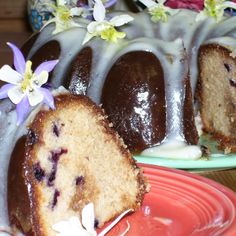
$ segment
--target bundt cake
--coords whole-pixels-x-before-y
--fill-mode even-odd
[[[97,224],[101,226],[104,222],[114,217],[120,212],[128,208],[137,208],[141,203],[146,187],[142,174],[119,138],[111,129],[102,112],[89,99],[102,106],[109,120],[132,152],[141,154],[171,158],[197,159],[203,154],[198,144],[199,137],[195,123],[195,119],[199,109],[204,131],[209,132],[220,141],[219,147],[228,152],[236,151],[235,51],[236,17],[227,15],[214,17],[203,17],[207,10],[200,13],[191,10],[181,9],[173,11],[164,7],[162,0],[160,4],[151,3],[169,14],[156,16],[149,8],[139,13],[115,11],[111,11],[105,16],[104,9],[91,20],[91,16],[73,18],[70,10],[66,19],[73,20],[76,26],[59,31],[57,22],[51,23],[35,34],[23,45],[22,51],[27,59],[31,61],[33,70],[37,69],[41,61],[59,61],[49,77],[50,86],[55,89],[62,85],[69,89],[74,95],[58,95],[55,100],[57,110],[33,110],[28,118],[21,126],[17,127],[15,107],[7,98],[0,102],[0,148],[1,152],[0,163],[0,182],[7,183],[8,162],[12,155],[7,184],[0,185],[0,226],[9,225],[8,209],[11,223],[26,232],[53,235],[52,224],[81,211],[85,204],[94,201]],[[95,0],[96,9],[101,9],[101,0]],[[95,31],[102,28],[109,31]],[[7,188],[9,197],[7,209]],[[32,216],[33,224],[28,221]],[[28,123],[32,124],[28,132]],[[209,11],[214,16],[217,12]],[[146,0],[142,4],[152,1]],[[29,84],[33,81],[25,80]]]
[[[51,75],[50,80],[53,87],[64,86],[75,94],[83,94],[88,96],[95,102],[102,105],[109,119],[132,152],[147,155],[173,157],[189,159],[199,158],[202,154],[198,143],[199,137],[194,120],[198,109],[197,104],[203,105],[200,109],[204,130],[213,134],[221,140],[221,148],[234,152],[236,136],[235,129],[235,81],[233,72],[227,72],[227,68],[233,67],[235,58],[231,56],[235,47],[228,47],[226,37],[234,41],[236,30],[236,17],[225,16],[220,19],[208,17],[198,20],[198,12],[185,9],[179,9],[169,15],[167,21],[154,22],[148,11],[137,13],[127,12],[134,19],[120,28],[127,36],[112,43],[95,36],[88,41],[84,41],[87,34],[87,27],[92,21],[79,17],[73,19],[80,27],[70,28],[57,34],[53,34],[55,27],[54,23],[48,25],[40,32],[32,36],[22,49],[25,55],[36,67],[40,61],[59,58],[60,61]],[[232,77],[222,78],[216,83],[210,80],[211,86],[216,86],[224,80],[224,90],[221,100],[216,103],[213,91],[219,91],[221,87],[214,89],[209,94],[204,85],[206,78],[213,70],[217,77],[228,74]],[[167,150],[159,154],[159,147],[170,143],[185,147],[189,145],[187,151],[178,153],[177,148],[174,156],[170,155]],[[121,15],[124,12],[112,11],[107,14],[106,19]],[[229,51],[219,58],[216,67],[215,56],[209,56],[214,52],[220,54]],[[197,87],[200,101],[196,103],[195,96]],[[197,86],[199,77],[201,77],[200,82],[201,86]],[[189,157],[189,148],[193,150]],[[228,67],[227,60],[232,60]],[[207,69],[214,63],[214,68]],[[216,128],[223,124],[224,128]],[[221,117],[217,120],[216,115]],[[215,39],[213,44],[211,39]],[[223,94],[228,94],[224,98]]]
[[[95,210],[96,225],[101,226],[121,213],[128,209],[136,209],[140,207],[145,193],[147,189],[147,185],[141,171],[137,166],[131,155],[118,135],[111,127],[102,110],[86,97],[82,95],[59,94],[55,98],[55,104],[56,110],[41,109],[30,124],[28,134],[19,139],[12,154],[8,176],[8,201],[10,222],[15,225],[26,233],[33,232],[33,235],[57,235],[52,226],[56,223],[74,216],[79,216],[83,208],[89,203],[93,203]],[[25,150],[21,147],[25,145]]]

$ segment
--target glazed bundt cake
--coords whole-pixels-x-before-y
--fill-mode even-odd
[[[27,41],[22,48],[24,55],[32,61],[33,71],[44,61],[59,59],[59,62],[50,74],[48,86],[56,89],[62,85],[69,89],[74,95],[57,95],[56,100],[56,111],[35,109],[23,126],[16,127],[15,106],[6,98],[0,105],[0,147],[2,155],[0,159],[0,181],[7,184],[8,161],[11,155],[8,188],[10,193],[7,210],[7,188],[6,184],[0,185],[0,226],[8,225],[8,209],[11,223],[26,232],[31,232],[30,215],[33,220],[33,232],[37,235],[43,233],[51,236],[53,223],[80,211],[90,201],[94,202],[97,222],[99,226],[127,208],[137,208],[141,203],[146,187],[142,174],[119,138],[111,129],[101,110],[83,96],[85,95],[103,108],[109,120],[132,152],[141,154],[171,158],[197,159],[203,155],[198,144],[199,137],[195,123],[195,118],[199,108],[204,131],[212,133],[220,142],[219,147],[228,152],[235,152],[236,135],[235,66],[235,53],[236,17],[227,15],[220,18],[208,17],[199,18],[199,12],[183,9],[179,9],[172,12],[168,9],[168,17],[157,22],[153,12],[148,9],[139,13],[115,11],[111,11],[106,15],[94,14],[95,19],[69,16],[69,20],[73,19],[76,26],[58,32],[56,21],[46,26]],[[96,32],[99,28],[93,27],[105,22],[109,32]],[[18,149],[27,154],[25,160],[23,155],[19,155]],[[28,133],[27,125],[33,119]],[[101,0],[94,1],[101,7]],[[26,141],[25,151],[21,149]],[[24,166],[18,165],[24,161]],[[19,194],[19,188],[24,194]],[[120,27],[121,32],[115,30]]]
[[[73,18],[81,27],[70,28],[57,34],[53,34],[55,27],[53,23],[46,26],[41,32],[34,35],[23,47],[23,51],[36,67],[40,61],[59,58],[60,61],[52,73],[50,80],[54,88],[63,85],[73,93],[87,95],[95,102],[102,105],[108,117],[129,148],[134,153],[141,153],[147,155],[158,156],[159,146],[177,142],[184,146],[189,145],[194,149],[192,156],[188,156],[189,151],[185,151],[185,159],[198,158],[202,155],[200,148],[197,146],[199,138],[194,119],[198,108],[194,106],[196,102],[195,98],[196,88],[203,88],[200,104],[206,104],[200,109],[203,122],[204,130],[217,135],[223,135],[221,147],[230,151],[234,151],[235,135],[235,103],[234,96],[228,95],[225,102],[220,101],[221,106],[216,108],[213,101],[210,111],[206,111],[209,107],[204,99],[214,100],[206,90],[204,85],[203,74],[208,66],[208,59],[204,59],[206,52],[204,44],[209,40],[209,47],[215,49],[209,51],[216,51],[229,50],[229,54],[224,54],[225,59],[235,61],[234,57],[229,56],[234,48],[227,48],[227,42],[220,37],[226,37],[234,39],[236,30],[236,17],[226,16],[216,20],[210,16],[197,21],[198,12],[184,9],[179,9],[168,17],[167,21],[154,22],[148,11],[137,13],[127,12],[134,19],[127,24],[120,26],[126,37],[114,43],[108,42],[98,37],[94,37],[89,41],[83,41],[88,32],[86,26],[92,21],[81,18]],[[212,124],[217,121],[212,116],[224,113],[226,117],[220,119],[228,129],[224,131],[216,127],[222,124]],[[233,94],[235,89],[233,78],[224,82],[228,84],[224,93]],[[213,67],[218,77],[224,75],[219,68],[225,69],[223,58],[221,67]],[[106,19],[123,14],[123,12],[110,11]],[[201,82],[202,86],[197,86],[198,76],[200,71]],[[182,153],[174,155],[179,158],[183,157]],[[210,43],[209,39],[215,39],[214,44]],[[215,87],[219,82],[211,84]],[[225,113],[222,111],[231,109]],[[168,157],[169,153],[163,153]]]
[[[121,213],[128,209],[136,209],[141,206],[144,194],[147,190],[147,185],[141,171],[137,166],[131,155],[120,138],[111,127],[102,110],[86,97],[67,94],[55,96],[56,110],[41,109],[29,126],[29,131],[26,137],[25,158],[19,151],[20,144],[16,145],[11,161],[9,172],[9,187],[8,200],[10,221],[22,229],[25,233],[30,232],[31,228],[34,235],[57,235],[52,226],[56,223],[74,216],[79,216],[83,208],[89,203],[93,203],[95,210],[96,225],[101,226]],[[26,195],[21,196],[20,192],[28,191],[28,206]],[[29,220],[28,209],[30,208],[31,224]],[[21,183],[25,179],[25,185]],[[21,141],[25,141],[24,136]]]

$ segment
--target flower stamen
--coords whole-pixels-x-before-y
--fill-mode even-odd
[[[231,9],[236,9],[236,3],[230,1],[220,0],[205,0],[204,3],[204,9],[197,15],[196,20],[197,21],[207,19],[205,18],[210,17],[216,20],[216,22],[218,22],[223,18],[224,14],[224,10],[228,8]]]
[[[21,84],[21,88],[23,93],[25,93],[28,87],[30,90],[31,86],[31,82],[32,78],[34,75],[31,68],[32,67],[32,63],[31,61],[27,61],[26,64],[25,68],[26,66],[25,72],[23,78],[23,80]]]

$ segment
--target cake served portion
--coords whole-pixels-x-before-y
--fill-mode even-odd
[[[199,81],[199,94],[200,108],[204,130],[213,134],[219,141],[221,149],[225,150],[226,153],[232,152],[236,152],[236,59],[231,47],[232,43],[236,45],[235,40],[224,39],[225,46],[213,43],[204,45],[200,48],[199,55],[200,78]]]
[[[141,206],[144,195],[147,190],[147,185],[142,173],[122,141],[105,117],[103,111],[92,102],[87,97],[64,94],[55,97],[55,104],[56,110],[50,110],[44,109],[38,112],[29,128],[29,132],[26,139],[25,157],[24,164],[24,176],[28,189],[31,211],[31,223],[33,230],[35,236],[40,235],[56,235],[52,227],[56,223],[74,216],[80,216],[82,210],[88,203],[93,203],[95,211],[95,225],[100,227],[106,222],[113,219],[127,209],[137,209]],[[15,219],[20,206],[13,209],[9,208],[10,218],[21,224],[22,219]],[[16,182],[11,182],[11,175],[18,175],[12,172],[10,164],[9,181],[9,185],[15,186]],[[11,192],[9,192],[9,201],[11,204],[11,196],[15,196],[14,188],[11,188]],[[18,201],[19,206],[22,203]],[[19,162],[18,165],[23,164]]]

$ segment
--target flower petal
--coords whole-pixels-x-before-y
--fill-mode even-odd
[[[100,23],[94,21],[90,23],[89,24],[87,27],[87,31],[91,34],[95,33],[96,31],[96,29],[99,24]]]
[[[34,89],[33,91],[29,91],[27,95],[28,97],[30,106],[35,106],[42,102],[44,98],[44,97],[40,90],[38,89]]]
[[[35,76],[33,77],[31,82],[31,86],[34,88],[38,88],[40,87],[47,82],[48,78],[49,75],[47,71],[43,71],[39,74],[41,75]]]
[[[51,92],[49,92],[51,91],[45,88],[39,88],[40,92],[42,93],[44,98],[43,97],[43,102],[49,107],[54,110],[55,108],[54,102],[54,98]]]
[[[10,84],[7,84],[3,85],[0,89],[0,99],[3,99],[8,97],[8,91],[14,87],[16,86],[11,84]]]
[[[59,222],[58,222],[52,226],[52,229],[57,232],[60,232],[61,233],[65,231],[65,228],[66,230],[68,226],[68,222],[66,221],[61,221]]]
[[[56,1],[58,6],[64,6],[66,3],[66,1],[64,0],[58,0]]]
[[[130,212],[134,211],[133,209],[129,209],[127,210],[120,215],[110,224],[97,235],[100,236],[105,236],[107,233],[108,232],[121,220],[124,216]]]
[[[55,24],[56,20],[57,19],[53,18],[49,20],[41,27],[40,31],[41,31],[48,25],[54,22]]]
[[[8,91],[8,96],[11,101],[15,104],[16,104],[20,103],[23,98],[25,95],[22,91],[20,86],[15,86]]]
[[[148,8],[159,5],[154,1],[150,0],[138,0]]]
[[[21,74],[14,70],[8,65],[4,65],[0,70],[0,80],[7,82],[11,84],[17,84],[23,79]]]
[[[118,27],[123,25],[126,24],[134,19],[134,18],[126,14],[122,15],[120,15],[113,17],[110,21],[110,22],[113,26],[117,26]]]
[[[107,1],[106,1],[104,5],[106,7],[104,8],[108,8],[115,4],[117,1],[118,0],[109,0]]]
[[[94,8],[93,12],[93,16],[95,20],[96,21],[100,22],[104,20],[105,18],[105,13],[106,11],[104,6],[101,0],[95,0]]]
[[[234,9],[235,11],[236,7],[236,3],[235,2],[225,1],[223,4],[224,8],[227,8]]]
[[[89,41],[89,40],[95,36],[95,35],[90,33],[86,33],[85,37],[82,43],[82,45],[83,45]]]
[[[25,63],[26,65],[25,59],[22,53],[18,47],[13,44],[8,42],[7,45],[12,49],[14,56],[14,66],[17,72],[18,72],[23,75],[25,71]]]
[[[30,107],[29,102],[27,96],[24,96],[24,97],[19,104],[18,103],[16,107],[17,117],[17,124],[18,126],[23,123],[23,122],[26,118],[30,111]]]
[[[51,61],[47,61],[40,64],[36,69],[34,73],[37,77],[42,71],[47,71],[48,73],[52,71],[55,67],[59,61],[60,60],[49,60]]]
[[[71,8],[70,11],[71,16],[80,16],[83,12],[83,8],[79,7],[73,7],[75,8]]]
[[[94,207],[93,203],[90,203],[88,204],[83,208],[82,213],[82,223],[84,227],[85,227],[87,231],[94,231],[94,219],[95,221]]]
[[[67,220],[63,220],[58,222],[52,226],[52,228],[53,230],[58,232],[60,234],[56,234],[59,236],[78,235],[87,235],[86,232],[82,226],[80,221],[78,217],[72,216]]]

